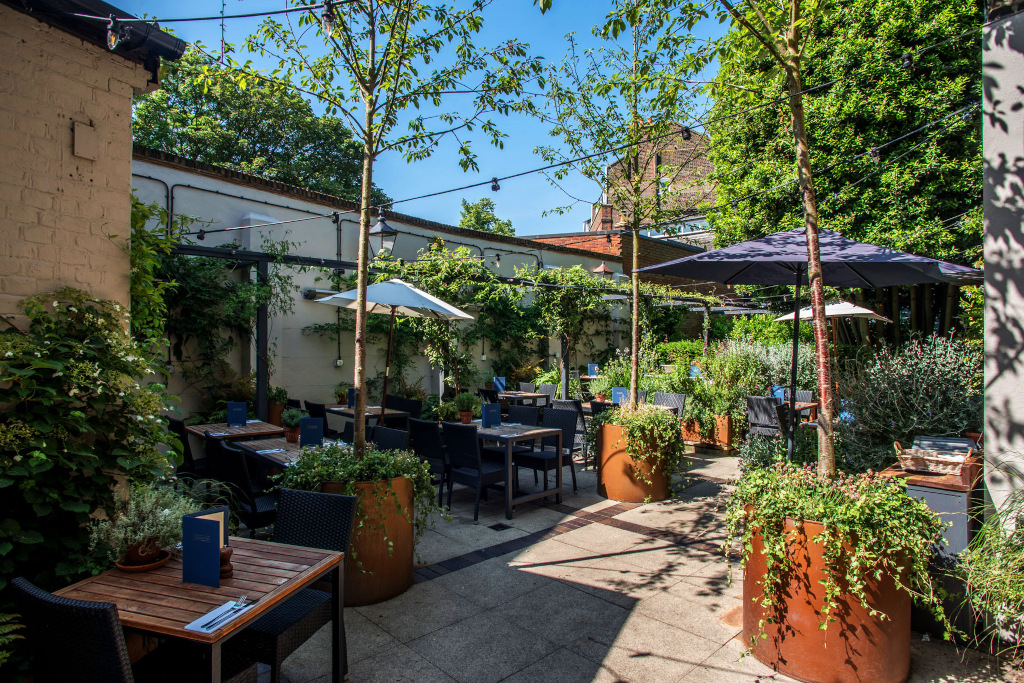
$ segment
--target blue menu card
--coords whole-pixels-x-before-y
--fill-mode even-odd
[[[597,376],[599,372],[598,364],[588,364],[588,368],[587,373],[590,376]]]
[[[494,389],[500,392],[504,392],[506,387],[506,377],[493,377],[493,381]]]
[[[220,587],[220,548],[227,545],[228,535],[229,508],[225,506],[201,511],[184,515],[182,519],[182,573],[183,581],[214,587]]]
[[[300,447],[322,445],[324,433],[323,418],[318,418],[306,417],[300,419],[300,428],[299,441]]]
[[[690,378],[698,378],[702,376],[700,367],[692,365],[690,367]]]
[[[481,420],[482,428],[487,428],[501,425],[501,419],[500,404],[496,403],[490,403],[488,404],[482,404],[482,416]]]
[[[353,387],[349,388],[348,392],[347,407],[354,407],[356,400],[356,389]]]
[[[624,387],[612,387],[612,404],[621,404],[629,401],[629,389]]]
[[[247,418],[247,404],[244,402],[227,402],[227,416],[226,421],[229,428],[237,428],[245,426]]]

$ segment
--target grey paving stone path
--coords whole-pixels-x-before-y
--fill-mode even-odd
[[[472,521],[472,491],[456,489],[450,521],[438,520],[419,545],[420,563],[415,585],[400,597],[378,604],[345,610],[352,682],[569,683],[626,681],[640,683],[715,683],[789,681],[750,657],[741,658],[741,574],[730,570],[720,550],[723,533],[723,494],[738,473],[736,458],[713,451],[696,453],[684,483],[670,501],[643,505],[618,504],[598,496],[594,471],[578,471],[579,492],[563,495],[563,505],[522,506],[511,521],[504,519],[503,502],[495,495],[482,505],[479,524]],[[996,661],[972,651],[957,651],[951,644],[914,637],[912,683],[987,683],[1001,680]],[[289,683],[318,683],[329,680],[329,625],[292,655],[283,666]],[[269,682],[269,671],[262,669],[259,680]]]

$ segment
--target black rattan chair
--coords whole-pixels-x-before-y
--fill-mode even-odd
[[[393,419],[387,420],[389,426],[397,428],[408,429],[408,419],[419,419],[422,412],[422,401],[391,395],[387,395],[386,408],[400,410],[409,413],[409,418]]]
[[[683,418],[685,409],[686,394],[680,393],[655,392],[653,399],[654,405],[668,406],[674,408],[679,418]]]
[[[480,501],[484,488],[502,483],[505,477],[505,465],[482,460],[476,425],[466,425],[442,422],[446,450],[451,469],[448,487],[448,507],[451,508],[452,484],[456,483],[475,488],[476,496],[474,511],[474,521],[478,521]]]
[[[305,402],[305,408],[311,418],[322,418],[324,426],[324,436],[333,438],[339,436],[337,430],[331,429],[328,425],[328,420],[326,408],[326,404],[311,402],[307,400]]]
[[[611,402],[593,400],[590,402],[592,418],[598,415],[615,406]]]
[[[577,419],[575,440],[571,447],[574,452],[578,451],[582,454],[585,468],[587,464],[586,433],[586,423],[581,400],[577,399],[554,399],[552,407],[556,409],[577,411]]]
[[[559,467],[570,466],[573,485],[573,492],[577,491],[576,477],[573,454],[577,424],[577,415],[575,410],[561,410],[554,408],[546,408],[543,413],[542,427],[562,429],[562,450],[558,452],[558,439],[552,436],[542,438],[542,449],[514,455],[516,467],[523,467],[544,473],[544,491],[548,488],[547,473]]]
[[[413,450],[420,459],[428,463],[431,474],[438,480],[438,506],[442,505],[443,488],[449,479],[450,469],[441,439],[441,432],[436,422],[416,419],[410,419],[409,426],[410,443]]]
[[[231,487],[228,495],[230,507],[249,530],[250,537],[255,537],[257,530],[274,524],[276,516],[276,495],[255,484],[251,474],[246,453],[226,442],[221,442],[207,434],[207,445],[208,453],[214,442],[220,442],[220,456],[222,463],[224,481]]]
[[[302,404],[301,400],[293,398],[288,398],[286,401],[286,407],[289,408],[302,409]]]
[[[558,386],[554,384],[542,383],[538,386],[537,393],[545,394],[549,397],[545,405],[547,406],[551,405],[551,401],[557,396]]]
[[[497,390],[480,388],[477,393],[481,398],[483,403],[499,403],[498,392]]]
[[[409,432],[387,427],[378,426],[373,429],[372,443],[381,450],[407,450],[409,447]]]
[[[228,643],[228,647],[239,650],[246,656],[271,666],[271,683],[279,681],[282,662],[326,624],[331,622],[332,594],[307,587],[257,620]],[[273,540],[279,543],[348,553],[357,501],[356,496],[351,496],[286,489],[281,489]],[[344,622],[342,616],[340,640],[342,648],[343,675],[348,671]]]
[[[748,434],[775,436],[780,434],[779,417],[776,409],[778,405],[776,399],[771,397],[747,396],[747,404]]]
[[[176,473],[180,476],[186,476],[194,478],[203,478],[207,476],[207,459],[196,460],[192,451],[188,432],[183,420],[169,416],[169,431],[179,439],[182,445],[183,461],[176,469]]]
[[[520,392],[531,393],[536,393],[536,384],[527,382],[518,382],[518,389]]]

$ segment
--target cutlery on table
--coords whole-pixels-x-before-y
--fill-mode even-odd
[[[253,603],[246,603],[245,600],[248,594],[242,594],[229,609],[212,619],[203,624],[200,628],[205,629],[209,629],[218,624],[224,621],[229,617],[244,609]]]

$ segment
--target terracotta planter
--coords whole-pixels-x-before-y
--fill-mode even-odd
[[[283,411],[285,407],[285,404],[273,403],[268,403],[268,422],[276,426],[283,426],[282,417]]]
[[[650,463],[635,461],[626,451],[626,441],[624,428],[618,425],[604,424],[599,428],[596,445],[598,493],[610,499],[625,502],[661,501],[670,497],[670,478],[659,462],[652,471]],[[649,482],[637,480],[634,470],[637,466]]]
[[[714,446],[725,449],[731,449],[733,440],[732,420],[730,415],[717,415],[715,419],[713,434],[707,438],[703,437],[700,432],[700,426],[695,419],[689,419],[684,421],[681,426],[683,439],[689,441]]]
[[[360,482],[356,484],[359,511],[361,526],[353,531],[350,554],[345,563],[345,606],[353,606],[371,604],[392,598],[406,591],[413,583],[413,553],[414,549],[413,512],[413,489],[411,480],[404,477],[396,477],[390,481],[391,490],[386,482]],[[321,490],[326,493],[342,493],[341,484],[323,484]],[[398,512],[393,495],[397,495],[402,511]]]
[[[155,562],[160,554],[161,549],[157,543],[152,541],[144,542],[132,545],[127,548],[124,560],[127,565],[147,565]]]
[[[299,440],[300,427],[284,427],[284,435],[287,442],[293,443],[297,443]]]
[[[604,394],[594,394],[594,399],[600,402],[605,402],[608,395]]]
[[[761,535],[755,534],[752,540],[752,553],[744,570],[743,593],[743,641],[749,644],[755,635],[752,652],[757,659],[787,676],[814,683],[902,683],[908,678],[910,663],[910,625],[911,601],[908,594],[897,590],[895,581],[886,574],[879,580],[868,580],[867,603],[887,617],[871,616],[855,598],[840,598],[833,614],[838,618],[824,632],[818,628],[825,589],[820,582],[824,577],[823,545],[811,541],[824,528],[818,522],[805,522],[803,530],[789,536],[787,553],[793,562],[793,569],[785,576],[778,597],[781,623],[765,623],[766,640],[759,637],[759,621],[767,615],[765,610],[753,600],[762,596],[761,582],[766,572]],[[796,526],[791,520],[786,520],[787,532]]]
[[[467,425],[472,423],[473,414],[470,410],[470,412],[459,412],[461,424],[467,424]]]

